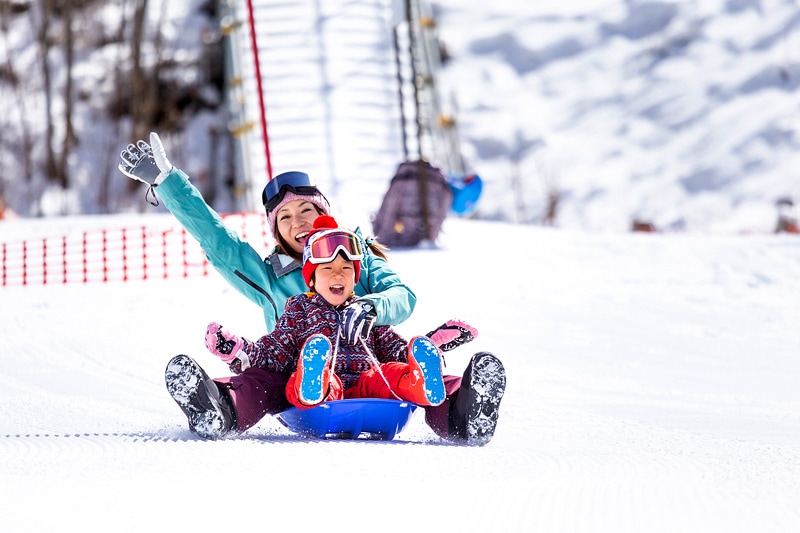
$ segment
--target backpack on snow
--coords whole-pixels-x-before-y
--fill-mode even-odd
[[[373,221],[373,231],[380,242],[390,247],[412,247],[424,240],[435,241],[452,204],[453,195],[449,185],[440,169],[423,160],[400,163]]]

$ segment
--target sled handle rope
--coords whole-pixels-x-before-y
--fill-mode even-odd
[[[377,358],[369,348],[363,338],[359,336],[360,341],[370,359],[370,363],[377,371],[393,396],[399,401],[404,401],[395,393],[381,369],[380,364]],[[335,373],[337,355],[339,347],[339,343],[342,331],[342,327],[340,323],[337,331],[335,344],[333,350],[333,354],[331,362],[331,368]]]
[[[403,401],[394,391],[388,381],[381,369],[380,363],[376,357],[373,353],[369,348],[363,338],[359,336],[359,340],[370,358],[371,362],[383,380],[391,394],[399,401]]]
[[[339,346],[340,337],[342,332],[342,327],[340,323],[335,337],[336,339],[333,350],[333,353],[331,361],[331,365],[330,367],[333,372],[335,372],[336,366],[336,362]]]

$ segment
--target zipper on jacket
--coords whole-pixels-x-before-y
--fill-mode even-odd
[[[265,296],[271,305],[277,322],[278,314],[277,307],[272,297],[260,286],[254,282],[246,276],[239,270],[234,270],[235,275],[254,289]]]

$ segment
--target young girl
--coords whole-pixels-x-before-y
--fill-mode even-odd
[[[233,370],[254,366],[282,373],[291,373],[285,389],[287,398],[291,404],[300,408],[312,407],[325,401],[349,398],[396,398],[424,406],[437,406],[445,400],[440,351],[428,337],[416,337],[409,343],[387,326],[375,326],[363,337],[352,343],[343,338],[341,312],[356,298],[353,289],[360,276],[360,264],[364,254],[360,238],[352,232],[339,228],[333,217],[321,216],[314,222],[314,228],[305,245],[303,275],[311,291],[290,298],[275,330],[254,343],[231,334],[215,323],[209,324],[205,344],[211,352],[230,364]],[[465,341],[472,338],[474,330],[465,329]]]

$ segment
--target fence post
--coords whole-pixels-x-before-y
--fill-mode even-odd
[[[42,270],[43,268],[42,277],[42,284],[45,285],[47,284],[47,238],[42,239]]]
[[[88,283],[88,275],[87,252],[87,232],[83,232],[82,239],[82,263],[83,279],[83,283]]]
[[[66,236],[62,236],[62,284],[66,284],[68,280],[67,261],[67,240]]]
[[[147,236],[146,227],[142,225],[141,231],[142,229],[142,256],[143,280],[146,280],[148,278],[147,273]]]
[[[27,241],[23,241],[22,245],[23,253],[23,267],[22,272],[23,286],[27,286]]]

